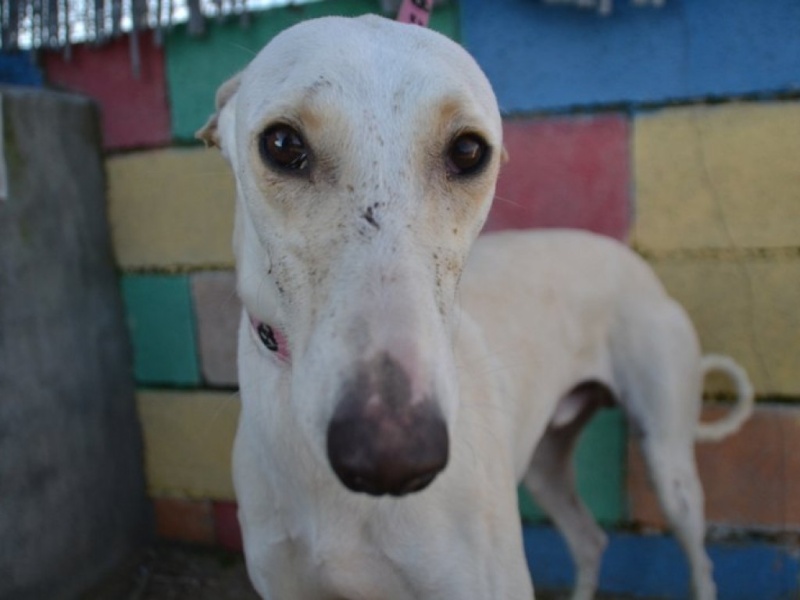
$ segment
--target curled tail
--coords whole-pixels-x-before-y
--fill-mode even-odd
[[[732,381],[736,390],[736,401],[729,413],[717,421],[710,423],[698,423],[695,433],[695,440],[700,441],[718,441],[737,431],[752,414],[754,407],[754,393],[752,385],[745,370],[730,357],[720,355],[711,354],[701,357],[701,368],[704,376],[713,371],[725,373]]]

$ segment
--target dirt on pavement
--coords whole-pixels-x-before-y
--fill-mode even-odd
[[[248,579],[242,554],[213,549],[163,543],[159,543],[144,551],[140,557],[118,574],[112,577],[99,588],[85,596],[82,600],[259,600]]]

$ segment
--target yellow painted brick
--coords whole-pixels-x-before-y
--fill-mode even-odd
[[[179,497],[199,499],[233,500],[235,496],[232,483],[231,466],[231,453],[240,407],[238,394],[229,393],[159,391],[140,391],[136,396],[144,437],[146,475],[150,497]]]
[[[733,261],[655,259],[651,263],[669,291],[687,310],[696,326],[705,352],[719,352],[731,355],[747,369],[759,394],[800,396],[800,276],[800,258],[784,258],[769,260],[752,259]]]
[[[233,223],[235,186],[228,167],[217,151],[198,148],[157,150],[113,157],[107,160],[109,184],[109,213],[113,242],[118,264],[123,268],[183,268],[199,266],[232,266],[231,238]]]
[[[636,218],[632,237],[636,246],[649,251],[706,248],[765,248],[800,247],[800,102],[735,104],[713,107],[674,108],[637,118],[634,127],[634,165],[636,196]]]

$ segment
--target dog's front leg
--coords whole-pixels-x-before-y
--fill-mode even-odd
[[[285,532],[280,529],[282,521],[279,517],[280,509],[263,475],[263,466],[254,434],[246,420],[242,417],[235,441],[233,465],[235,485],[239,507],[239,517],[242,533],[248,574],[257,592],[263,600],[298,600],[314,597],[298,578],[291,557],[291,544]]]

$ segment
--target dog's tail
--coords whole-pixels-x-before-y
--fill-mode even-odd
[[[712,441],[718,441],[736,432],[751,415],[754,408],[754,390],[747,374],[741,366],[728,356],[710,354],[702,357],[701,362],[702,371],[704,376],[713,371],[722,372],[728,375],[733,383],[736,390],[736,401],[729,413],[722,418],[712,423],[698,423],[695,433],[696,440],[701,442]]]

